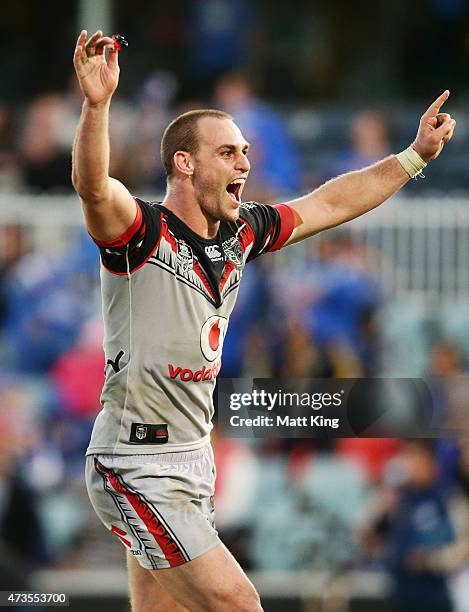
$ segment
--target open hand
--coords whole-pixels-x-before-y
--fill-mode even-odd
[[[78,38],[73,59],[75,69],[81,89],[90,104],[95,105],[108,101],[117,87],[119,78],[118,53],[114,48],[114,42],[112,38],[103,36],[103,31],[97,31],[86,43],[87,31],[83,29]],[[107,61],[104,53],[106,47],[109,47]]]
[[[440,109],[451,93],[446,89],[429,107],[425,113],[421,116],[418,132],[412,146],[424,161],[428,162],[438,157],[442,150],[444,145],[452,138],[456,122],[448,113],[439,113]]]

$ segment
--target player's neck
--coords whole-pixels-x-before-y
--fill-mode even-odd
[[[190,229],[203,238],[207,239],[214,238],[218,232],[219,222],[208,215],[200,206],[193,191],[183,184],[175,181],[174,183],[169,183],[165,197],[162,204],[170,210],[190,228]]]

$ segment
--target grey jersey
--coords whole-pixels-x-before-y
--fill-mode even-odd
[[[101,255],[101,277],[104,324],[105,381],[101,398],[102,408],[96,419],[87,453],[128,454],[147,454],[193,450],[201,447],[209,441],[213,408],[212,398],[216,377],[220,369],[223,342],[245,264],[261,254],[282,247],[294,228],[294,212],[286,205],[269,206],[253,203],[242,204],[237,222],[222,222],[215,238],[205,239],[197,235],[174,214],[161,205],[137,200],[137,216],[132,226],[120,238],[107,243],[97,241]]]

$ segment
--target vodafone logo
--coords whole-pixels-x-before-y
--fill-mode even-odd
[[[207,360],[207,361],[211,362],[220,356],[227,327],[227,318],[215,315],[208,318],[203,325],[201,329],[200,340],[200,346],[202,353]]]
[[[221,362],[220,357],[228,322],[227,318],[215,315],[208,318],[201,328],[200,341],[201,352],[207,361],[211,362],[208,367],[204,365],[199,369],[194,371],[190,368],[185,368],[168,362],[168,372],[170,379],[174,380],[179,379],[183,382],[200,382],[212,380],[216,378],[221,368]]]
[[[168,368],[169,375],[172,380],[176,379],[179,377],[182,382],[190,382],[188,381],[198,382],[211,380],[216,378],[221,368],[221,362],[219,359],[217,362],[208,368],[204,366],[199,370],[194,371],[189,368],[183,368],[180,366],[175,366],[169,363]]]

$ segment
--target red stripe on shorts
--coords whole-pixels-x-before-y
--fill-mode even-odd
[[[127,547],[131,548],[131,542],[123,536],[127,535],[127,532],[124,531],[120,529],[114,525],[111,525],[111,532],[115,534]]]
[[[101,469],[104,468],[106,474],[113,489],[117,492],[125,495],[129,502],[145,525],[161,549],[166,559],[171,567],[176,567],[185,563],[186,559],[178,545],[169,533],[165,526],[155,514],[148,504],[139,494],[128,489],[122,481],[114,472],[100,465]]]

